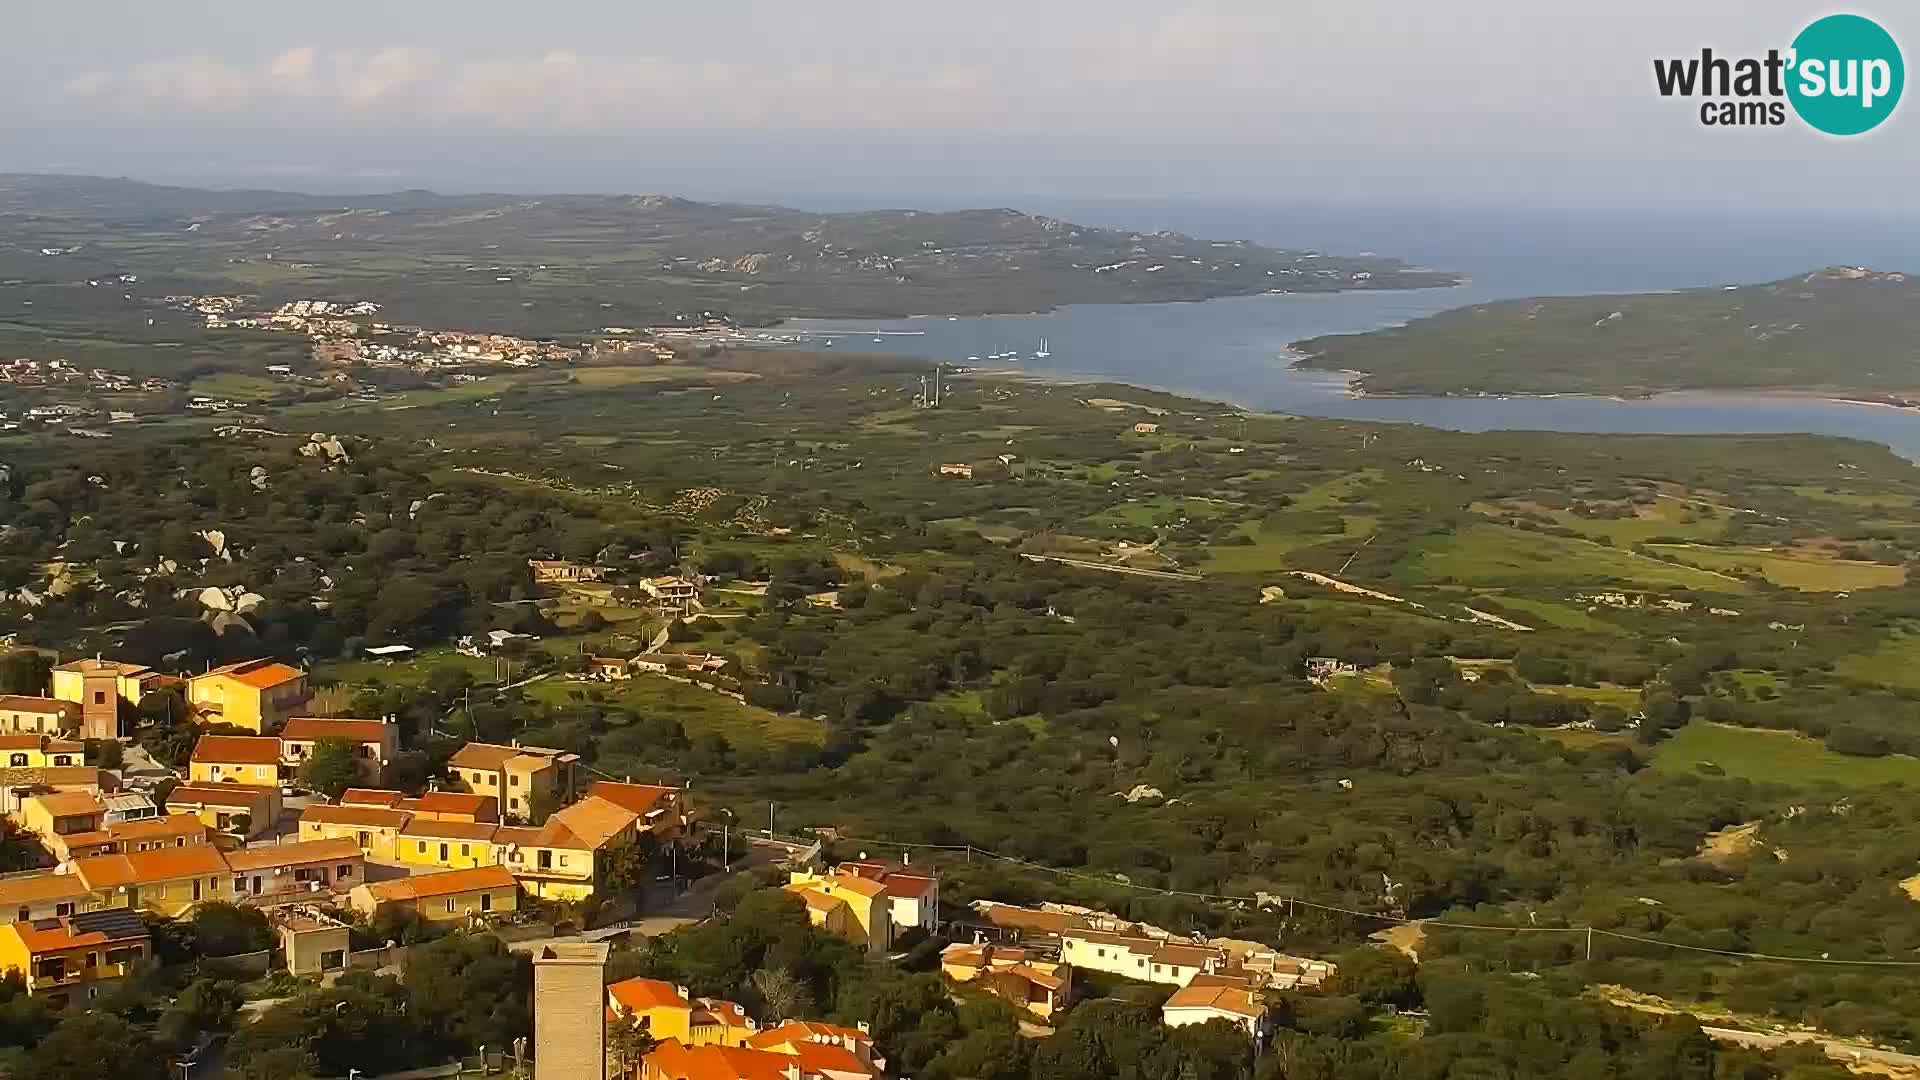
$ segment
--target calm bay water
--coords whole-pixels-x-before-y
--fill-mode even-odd
[[[1517,216],[1513,213],[1368,215],[1344,221],[1337,212],[1148,204],[1040,208],[1071,219],[1348,252],[1375,251],[1471,275],[1471,283],[1453,289],[1260,296],[1188,304],[1088,305],[1031,315],[885,320],[794,320],[781,329],[845,351],[920,355],[965,366],[1014,369],[1049,378],[1113,381],[1300,415],[1408,422],[1466,431],[1505,429],[1611,433],[1811,432],[1872,440],[1920,461],[1920,412],[1816,399],[1733,393],[1678,393],[1631,401],[1595,397],[1355,398],[1347,395],[1344,375],[1291,369],[1287,347],[1306,337],[1380,329],[1458,306],[1521,296],[1653,290],[1772,280],[1835,263],[1920,271],[1920,223],[1824,221],[1790,224]]]

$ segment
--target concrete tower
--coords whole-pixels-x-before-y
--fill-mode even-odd
[[[542,946],[534,953],[534,1080],[605,1080],[604,1014],[606,997],[604,971],[610,949],[607,944],[555,943]]]

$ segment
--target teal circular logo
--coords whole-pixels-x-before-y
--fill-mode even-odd
[[[1795,38],[1787,94],[1796,113],[1810,126],[1829,135],[1848,136],[1864,133],[1878,126],[1895,111],[1904,86],[1904,66],[1897,42],[1876,21],[1857,15],[1836,13],[1811,23]]]

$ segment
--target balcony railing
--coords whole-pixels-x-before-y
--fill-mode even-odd
[[[131,961],[107,964],[98,964],[91,967],[81,966],[68,968],[60,977],[38,971],[27,978],[27,987],[30,992],[47,989],[70,986],[91,981],[123,977],[129,974],[132,968]]]

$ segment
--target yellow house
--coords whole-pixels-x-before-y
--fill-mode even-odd
[[[426,874],[365,884],[355,887],[349,895],[349,906],[365,915],[372,916],[382,909],[391,907],[409,911],[426,920],[439,922],[468,921],[493,917],[518,910],[520,891],[511,874],[503,867],[489,866],[470,869]]]
[[[91,897],[84,885],[71,874],[57,874],[48,870],[32,873],[23,873],[0,878],[0,923],[23,922],[68,915],[85,909]]]
[[[71,871],[88,889],[95,903],[107,908],[129,908],[153,911],[168,917],[176,917],[203,900],[229,899],[225,886],[230,870],[221,853],[211,845],[191,845],[182,847],[77,859],[71,863]]]
[[[350,839],[325,839],[255,846],[226,853],[225,858],[232,876],[233,898],[298,894],[316,896],[326,892],[345,893],[365,881],[365,857]]]
[[[306,672],[268,658],[223,666],[188,680],[187,701],[209,722],[222,722],[263,734],[276,730],[311,701]]]
[[[291,717],[280,730],[281,761],[291,774],[311,757],[318,742],[326,738],[342,738],[352,746],[355,764],[362,781],[379,783],[387,765],[399,750],[398,724],[394,721],[339,718]]]
[[[274,829],[281,812],[281,793],[278,786],[221,782],[179,784],[167,796],[167,811],[173,814],[193,814],[206,826],[225,832],[235,832],[249,841]],[[244,828],[240,828],[242,817],[246,820]]]
[[[404,811],[364,805],[318,805],[309,805],[302,813],[299,832],[301,840],[346,839],[354,841],[366,857],[391,861],[398,860],[399,833],[410,822],[410,815]]]
[[[29,994],[42,995],[60,1004],[86,1003],[115,986],[131,972],[134,964],[151,955],[151,938],[143,922],[134,912],[116,911],[86,912],[0,926],[0,970],[19,971]]]
[[[57,735],[75,733],[81,725],[82,708],[78,703],[57,698],[14,695],[0,695],[0,729],[6,732]]]
[[[27,797],[20,802],[19,809],[11,816],[21,829],[34,835],[57,857],[64,857],[64,838],[70,835],[83,835],[102,829],[106,814],[106,805],[98,795],[82,791],[66,791]]]
[[[0,734],[0,764],[10,768],[38,768],[80,766],[84,764],[84,745],[80,742],[31,733]]]
[[[84,736],[90,738],[116,738],[120,732],[119,716],[122,703],[137,707],[151,680],[159,676],[145,666],[101,659],[96,657],[58,665],[52,671],[52,697],[79,705],[82,711]]]
[[[643,817],[612,801],[591,795],[552,814],[542,827],[502,827],[494,836],[499,862],[509,868],[531,896],[559,900],[577,900],[592,896],[599,886],[606,852],[633,841]]]
[[[816,925],[847,938],[873,952],[882,952],[890,946],[892,934],[891,909],[884,884],[853,875],[817,874],[810,871],[798,871],[791,874],[786,891],[798,894],[807,905],[810,920]],[[847,914],[843,922],[837,912],[843,906]]]
[[[607,987],[607,1007],[616,1015],[643,1028],[658,1042],[671,1038],[689,1046],[711,1045],[742,1047],[758,1032],[758,1026],[738,1003],[716,998],[689,998],[686,989],[659,980],[635,978],[611,984]]]
[[[196,742],[189,761],[189,777],[192,783],[230,783],[263,786],[280,784],[280,742],[274,737],[203,735]]]
[[[571,800],[576,792],[578,755],[550,748],[470,742],[448,759],[448,776],[469,792],[497,797],[502,815],[509,820],[524,820],[531,815],[536,799],[557,806]]]
[[[498,826],[492,823],[424,820],[415,815],[399,832],[396,841],[396,854],[400,861],[421,866],[432,866],[458,870],[497,865],[494,840]]]
[[[941,957],[941,973],[953,982],[974,984],[1044,1019],[1049,1019],[1066,1006],[1071,996],[1072,969],[1069,965],[1045,960],[1028,949],[1005,945],[956,943],[945,947]]]

